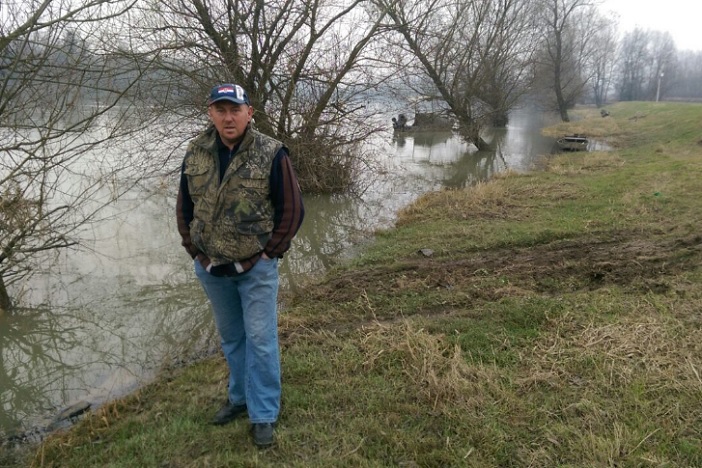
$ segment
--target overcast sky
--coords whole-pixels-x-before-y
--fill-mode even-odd
[[[619,29],[622,34],[632,30],[637,26],[643,29],[666,31],[670,33],[674,40],[678,50],[691,50],[702,51],[702,2],[698,0],[603,0],[601,7],[601,12],[613,11],[619,15]]]

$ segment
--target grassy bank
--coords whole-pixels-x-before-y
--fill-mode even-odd
[[[260,452],[251,446],[244,419],[220,428],[206,424],[225,394],[227,369],[220,356],[164,375],[159,381],[90,415],[69,432],[52,436],[26,462],[34,466],[142,466],[165,467],[240,466],[352,467],[517,466],[702,466],[702,236],[699,229],[702,218],[702,105],[632,103],[611,106],[609,118],[601,118],[596,109],[583,111],[583,120],[549,131],[588,134],[609,141],[616,151],[552,156],[544,172],[522,175],[508,173],[471,189],[428,194],[401,213],[396,228],[381,233],[362,255],[305,288],[305,294],[291,299],[281,319],[284,398],[276,448]]]

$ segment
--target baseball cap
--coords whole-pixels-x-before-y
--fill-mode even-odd
[[[208,102],[208,106],[216,102],[226,100],[238,104],[244,104],[249,105],[250,103],[247,93],[241,86],[234,84],[222,84],[212,88]]]

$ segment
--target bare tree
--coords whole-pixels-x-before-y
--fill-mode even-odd
[[[590,66],[592,71],[590,85],[595,103],[597,107],[601,107],[605,105],[612,82],[618,49],[617,32],[615,23],[609,20],[602,18],[598,18],[602,25],[596,28],[596,33],[593,39],[593,51]]]
[[[640,100],[644,97],[647,64],[650,60],[650,52],[648,48],[649,38],[649,32],[636,28],[631,32],[626,34],[621,43],[620,55],[618,62],[618,89],[619,99],[625,101]]]
[[[417,60],[422,77],[408,81],[418,94],[428,94],[445,102],[451,115],[456,118],[465,137],[481,149],[488,146],[479,134],[486,124],[504,123],[506,113],[526,87],[524,72],[531,53],[529,35],[529,3],[521,0],[475,0],[467,2],[446,1],[442,0],[405,2],[390,0],[378,0],[379,7],[387,12],[396,30],[403,39],[403,49]]]
[[[648,80],[649,84],[649,99],[658,101],[662,98],[677,67],[677,50],[673,39],[669,32],[660,32],[654,31],[651,35],[651,45],[650,43],[652,61],[650,63]]]
[[[674,83],[677,66],[677,50],[670,34],[636,28],[625,35],[622,41],[618,70],[619,98],[624,101],[641,100],[658,100],[666,89],[669,83]]]
[[[490,122],[497,127],[504,127],[508,121],[508,113],[529,89],[533,79],[531,69],[537,36],[535,32],[534,3],[527,0],[503,0],[498,2],[491,2],[492,9],[489,21],[489,40],[478,43],[480,48],[478,69],[483,77],[482,85],[477,94],[490,108]]]
[[[594,3],[590,0],[540,0],[539,16],[542,34],[542,46],[537,63],[543,86],[554,95],[554,107],[564,122],[569,121],[568,109],[573,107],[582,94],[592,76],[593,68],[589,66],[595,51],[595,38],[605,23],[601,22]]]
[[[676,73],[675,80],[670,82],[669,86],[666,90],[669,95],[681,98],[699,101],[702,100],[702,52],[683,51],[678,53]]]
[[[207,0],[160,1],[149,3],[152,8],[143,11],[145,39],[161,51],[170,51],[162,65],[173,75],[190,84],[189,100],[195,109],[202,108],[203,98],[215,82],[238,82],[246,88],[256,111],[255,124],[258,128],[281,139],[294,149],[292,156],[304,191],[338,191],[348,187],[357,161],[353,147],[378,129],[369,124],[369,109],[365,107],[364,100],[382,78],[373,65],[380,55],[371,49],[374,37],[382,33],[381,23],[385,13],[366,8],[367,0],[354,0],[343,4],[322,0],[276,0],[268,2],[245,0],[218,2]]]
[[[8,287],[31,274],[41,254],[79,245],[81,229],[95,220],[102,207],[119,197],[129,187],[121,181],[129,172],[132,182],[140,163],[136,156],[126,151],[116,154],[107,150],[139,129],[135,114],[128,105],[120,106],[140,74],[131,72],[125,76],[124,63],[116,64],[104,47],[109,22],[129,9],[133,4],[120,0],[95,0],[80,2],[43,0],[29,3],[3,3],[0,18],[0,167],[0,315],[9,311],[12,305]]]

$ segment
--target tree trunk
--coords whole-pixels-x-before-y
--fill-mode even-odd
[[[5,286],[2,276],[0,276],[0,317],[9,314],[10,306],[11,304],[10,299]]]
[[[507,112],[501,110],[494,113],[492,119],[492,125],[495,127],[502,128],[506,127],[509,120]]]
[[[486,150],[491,149],[490,145],[480,136],[480,127],[476,125],[468,125],[464,124],[459,126],[459,133],[467,140],[472,143],[480,150]]]
[[[563,94],[563,91],[561,85],[561,78],[560,69],[557,65],[555,76],[555,90],[557,106],[562,122],[569,122],[569,116],[567,110],[567,104]]]

